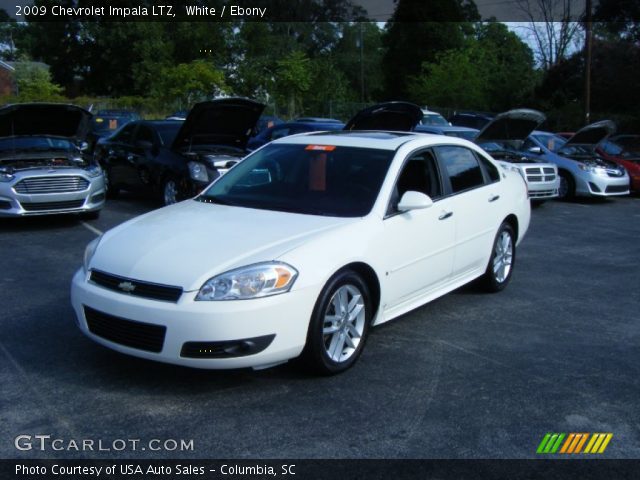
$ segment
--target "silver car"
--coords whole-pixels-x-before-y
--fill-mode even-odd
[[[558,166],[560,181],[559,198],[564,199],[570,199],[576,196],[587,196],[604,197],[625,195],[629,194],[630,182],[630,177],[624,168],[599,156],[595,151],[596,146],[614,132],[616,126],[610,121],[604,120],[584,127],[567,140],[550,132],[534,131],[528,138],[522,148],[522,153],[537,161],[548,161]]]
[[[31,103],[11,105],[0,108],[0,217],[7,217],[75,213],[91,218],[97,217],[105,202],[105,187],[103,173],[99,166],[83,157],[81,149],[85,144],[80,143],[89,128],[90,113],[76,106],[60,104]]]

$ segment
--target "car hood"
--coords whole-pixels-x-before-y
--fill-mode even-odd
[[[591,145],[595,147],[598,144],[614,133],[616,129],[614,122],[607,120],[596,122],[586,126],[581,129],[568,139],[566,143],[562,146],[571,145]]]
[[[546,120],[545,115],[539,111],[528,109],[515,109],[499,114],[491,121],[479,132],[474,141],[477,143],[488,142],[501,142],[505,141],[514,142],[523,141],[541,124]]]
[[[183,202],[148,213],[123,224],[105,233],[91,262],[90,268],[132,279],[181,287],[186,291],[198,290],[206,280],[213,276],[231,269],[263,261],[274,260],[317,235],[357,222],[358,218],[342,218],[305,215],[219,205],[188,200]]]
[[[73,105],[59,104],[33,103],[29,104],[18,104],[10,105],[0,108],[0,137],[7,137],[23,135],[38,135],[63,137],[71,139],[81,139],[85,137],[89,130],[90,125],[91,113],[79,107]]]
[[[180,129],[173,143],[173,148],[179,150],[200,145],[217,145],[233,147],[244,150],[255,126],[265,107],[263,104],[248,99],[234,98],[229,98],[198,103],[190,111]]]
[[[394,101],[375,105],[362,110],[349,120],[343,129],[348,131],[359,130],[374,130],[397,131],[411,131],[421,121],[423,114],[422,109],[418,106],[408,102],[398,102]]]

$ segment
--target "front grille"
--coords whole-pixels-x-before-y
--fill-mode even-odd
[[[27,178],[20,181],[13,187],[16,192],[22,194],[36,194],[59,193],[66,193],[86,190],[89,186],[89,181],[79,176],[52,176],[48,177],[41,177]]]
[[[163,347],[167,327],[129,320],[114,316],[98,311],[84,305],[84,312],[88,327],[90,332],[104,339],[129,347],[157,353],[161,352]]]
[[[541,182],[543,179],[544,178],[540,175],[527,175],[527,180],[531,182]]]
[[[615,186],[607,186],[605,192],[608,193],[621,193],[626,192],[630,189],[629,188],[628,186],[617,186],[613,185]]]
[[[61,210],[73,209],[82,207],[85,201],[83,198],[79,200],[64,201],[54,202],[21,202],[21,206],[22,206],[24,210],[31,211]]]
[[[555,177],[555,172],[554,168],[550,167],[544,167],[543,170],[544,174],[553,174]]]
[[[177,302],[183,291],[180,287],[162,285],[153,283],[134,280],[119,276],[110,274],[96,270],[92,270],[90,280],[100,286],[121,293],[157,300],[173,302]]]
[[[539,198],[543,197],[556,196],[557,194],[557,190],[539,190],[541,191],[529,192],[529,197],[534,198]]]

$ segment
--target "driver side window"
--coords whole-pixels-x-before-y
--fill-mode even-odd
[[[392,215],[398,212],[397,206],[403,194],[409,191],[416,191],[425,194],[435,201],[442,196],[442,188],[435,158],[431,150],[423,150],[412,154],[407,160],[402,168],[392,193],[387,211],[387,215]]]

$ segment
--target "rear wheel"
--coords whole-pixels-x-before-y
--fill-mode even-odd
[[[491,255],[487,268],[481,280],[484,287],[488,292],[498,292],[506,288],[511,278],[515,261],[516,253],[515,243],[516,239],[513,228],[507,223],[503,223],[500,228],[495,238]]]
[[[363,349],[368,332],[372,312],[371,297],[367,285],[358,274],[349,270],[345,270],[337,274],[327,283],[316,302],[310,323],[307,340],[303,356],[309,366],[318,373],[329,375],[340,373],[351,367],[358,359]]]
[[[566,201],[573,199],[575,195],[575,182],[572,176],[568,173],[563,171],[559,173],[560,179],[560,183],[558,193],[558,199]]]

